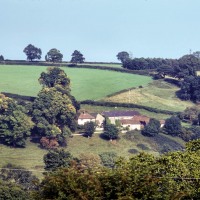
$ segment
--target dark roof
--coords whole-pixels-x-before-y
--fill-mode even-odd
[[[139,120],[133,118],[131,119],[121,119],[120,121],[122,125],[130,124],[135,125],[141,124]]]
[[[126,117],[130,116],[139,115],[141,114],[137,111],[123,111],[117,110],[119,111],[115,110],[117,111],[108,111],[102,112],[102,116],[103,115],[107,117],[118,117],[122,116]]]
[[[91,113],[89,114],[96,118],[98,114],[99,113]]]

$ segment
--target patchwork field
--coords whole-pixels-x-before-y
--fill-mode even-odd
[[[70,77],[71,81],[72,94],[79,100],[83,100],[87,99],[96,100],[101,99],[108,95],[127,88],[137,87],[141,85],[145,86],[152,81],[151,77],[144,76],[117,72],[111,71],[91,69],[70,68],[64,67],[63,68],[69,77]],[[24,66],[0,65],[0,91],[30,96],[36,96],[39,91],[41,87],[38,82],[38,79],[42,71],[46,71],[47,67],[39,66]]]
[[[107,101],[118,102],[133,103],[137,104],[151,107],[156,108],[173,111],[182,111],[187,107],[189,107],[195,105],[191,102],[187,101],[182,101],[178,98],[177,98],[175,93],[180,89],[178,87],[163,80],[154,80],[154,81],[142,88],[139,88],[135,89],[107,98],[103,99]]]

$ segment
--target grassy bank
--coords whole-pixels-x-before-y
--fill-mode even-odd
[[[163,80],[156,80],[144,87],[135,89],[107,98],[103,100],[114,102],[134,103],[137,104],[165,110],[176,111],[182,111],[187,107],[189,107],[195,105],[191,102],[187,101],[182,101],[178,98],[176,97],[176,93],[179,89],[178,87]]]

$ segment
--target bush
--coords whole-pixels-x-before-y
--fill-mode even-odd
[[[128,152],[132,154],[134,154],[138,153],[138,150],[136,149],[129,149]]]

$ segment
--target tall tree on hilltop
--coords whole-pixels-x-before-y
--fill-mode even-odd
[[[35,131],[43,140],[44,142],[45,138],[49,140],[51,139],[55,142],[57,141],[61,146],[66,144],[65,138],[70,134],[69,131],[75,131],[76,127],[76,113],[79,108],[79,104],[76,100],[70,93],[70,80],[67,76],[64,71],[56,67],[48,68],[47,72],[42,72],[39,81],[42,84],[43,88],[39,93],[33,104],[33,119],[36,124]]]
[[[80,51],[75,50],[72,55],[71,61],[69,62],[73,63],[77,63],[75,64],[79,63],[83,63],[85,59],[83,56],[84,55],[80,53]]]
[[[26,55],[27,56],[27,60],[33,61],[33,60],[37,59],[41,59],[42,52],[41,49],[36,47],[31,44],[29,44],[23,51]]]
[[[130,59],[129,53],[125,51],[121,51],[123,52],[119,52],[117,55],[117,59],[121,61],[123,64],[126,60]]]
[[[61,53],[58,49],[54,48],[52,48],[52,50],[51,48],[47,54],[46,53],[45,59],[46,61],[53,62],[62,62],[63,54],[61,54]]]
[[[70,98],[72,102],[76,109],[77,110],[81,109],[80,108],[80,105],[76,100],[70,93],[71,92],[70,85],[70,80],[65,72],[61,69],[57,67],[49,67],[47,70],[47,72],[42,72],[38,80],[39,80],[39,83],[44,87],[42,88],[46,87],[50,88],[53,87],[57,89],[59,91],[64,94],[67,94]]]
[[[0,55],[0,61],[4,61],[4,59],[3,55]]]

